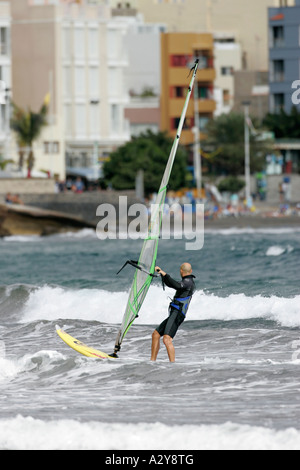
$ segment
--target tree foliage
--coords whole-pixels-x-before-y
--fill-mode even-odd
[[[230,175],[239,175],[244,173],[245,149],[244,114],[231,113],[229,114],[224,114],[210,121],[207,125],[206,130],[207,138],[203,144],[205,148],[215,151],[219,149],[212,162],[214,172],[219,173],[224,173]],[[264,165],[266,156],[270,150],[270,143],[261,139],[259,133],[255,134],[250,131],[250,147],[251,171],[261,171]],[[253,120],[255,128],[258,124]]]
[[[286,112],[282,107],[280,113],[276,114],[268,113],[264,119],[263,123],[270,131],[274,132],[276,138],[281,138],[300,139],[300,113],[294,105],[291,110],[290,114],[286,113]]]
[[[242,180],[234,176],[230,176],[220,181],[219,185],[218,183],[218,188],[220,192],[224,192],[237,193],[242,190],[245,186],[245,181]]]
[[[173,142],[164,132],[155,133],[148,131],[137,137],[133,137],[131,141],[118,149],[110,155],[110,159],[104,165],[103,170],[106,181],[111,184],[113,188],[118,190],[135,189],[136,173],[140,170],[144,170],[144,188],[147,195],[158,191],[159,187]],[[178,189],[185,184],[185,180],[187,160],[187,154],[185,149],[179,146],[176,156],[170,180],[170,187],[174,190]]]

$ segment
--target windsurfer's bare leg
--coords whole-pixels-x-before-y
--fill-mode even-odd
[[[161,337],[159,333],[155,330],[152,335],[152,339],[151,354],[151,361],[156,361],[157,357],[160,347],[160,339]]]
[[[175,349],[174,347],[172,338],[168,335],[164,335],[163,337],[163,341],[166,347],[168,355],[170,362],[175,362]]]

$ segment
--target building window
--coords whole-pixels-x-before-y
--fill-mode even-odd
[[[200,115],[199,118],[199,127],[201,131],[204,131],[210,119],[210,117],[205,115]]]
[[[89,92],[90,96],[99,97],[99,70],[97,66],[92,66],[90,67],[89,68]]]
[[[69,97],[72,95],[72,74],[71,67],[69,66],[65,66],[63,69],[63,88],[64,96]]]
[[[76,132],[77,136],[81,137],[85,137],[86,135],[86,125],[87,121],[86,116],[86,108],[85,104],[76,104],[75,111]]]
[[[0,104],[0,132],[6,132],[6,121],[7,123],[6,114],[6,105]]]
[[[71,32],[70,28],[66,27],[63,29],[62,36],[62,53],[64,58],[67,59],[71,58],[72,52],[72,45]]]
[[[284,65],[284,60],[274,60],[273,63],[273,67],[271,79],[275,82],[282,82],[285,80]]]
[[[44,142],[44,153],[47,154],[58,154],[59,152],[59,142],[55,141],[51,141],[53,142]]]
[[[273,109],[275,114],[280,113],[283,108],[284,108],[284,94],[282,93],[277,93],[273,95]]]
[[[86,90],[85,75],[85,68],[82,66],[76,66],[75,69],[75,92],[76,96],[81,96],[85,95]]]
[[[7,55],[8,53],[8,29],[5,27],[0,27],[0,51],[1,55]]]
[[[74,54],[76,58],[84,58],[85,56],[85,31],[83,28],[79,27],[79,28],[74,29]]]
[[[184,130],[191,130],[194,126],[194,118],[191,118],[187,117],[184,122],[183,129]],[[177,118],[171,118],[171,124],[170,122],[171,128],[171,130],[177,130],[179,125],[180,119],[180,117],[175,117]]]
[[[88,32],[88,45],[89,57],[92,58],[97,58],[98,60],[99,54],[99,48],[98,29],[90,29]]]
[[[99,124],[99,107],[97,104],[91,103],[90,102],[89,108],[90,128],[90,134],[93,135],[97,135],[97,137],[100,133]]]
[[[208,85],[205,86],[198,84],[198,96],[200,100],[211,99],[213,99],[213,91],[212,86]]]
[[[108,70],[108,78],[109,88],[108,93],[110,98],[119,98],[122,93],[122,84],[121,69],[112,67],[111,66]]]
[[[72,107],[70,104],[65,104],[64,107],[64,116],[65,130],[67,135],[71,135],[72,133],[73,128],[72,126],[73,122],[73,118]]]
[[[113,30],[108,30],[107,35],[107,49],[108,59],[114,61],[123,59],[122,52],[122,45],[123,38],[121,32],[117,30],[111,29]]]
[[[174,92],[175,90],[175,97],[178,98],[182,98],[183,96],[183,87],[177,86],[176,85]]]
[[[225,67],[221,67],[221,75],[224,76],[232,76],[234,73],[234,68],[231,66],[223,66]]]
[[[193,59],[194,58],[190,55],[172,55],[170,58],[172,67],[186,67],[190,64]]]
[[[223,104],[226,106],[230,105],[231,98],[230,93],[231,92],[227,89],[224,89],[223,92]]]
[[[203,69],[212,68],[214,67],[214,58],[211,54],[211,53],[204,50],[195,50],[194,55],[195,58],[196,56],[199,60],[199,69]]]
[[[284,47],[284,27],[282,26],[273,26],[272,29],[272,46],[275,47]]]
[[[111,130],[113,134],[115,134],[119,133],[120,129],[120,121],[119,106],[116,104],[112,104],[111,107]]]
[[[188,90],[188,87],[184,86],[175,86],[170,88],[170,97],[173,98],[186,98]]]

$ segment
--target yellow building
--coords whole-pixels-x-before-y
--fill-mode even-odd
[[[161,37],[161,59],[162,63],[161,68],[162,73],[161,110],[161,128],[173,137],[175,137],[177,128],[183,107],[189,82],[188,74],[190,69],[193,64],[196,57],[200,59],[195,87],[197,87],[198,95],[199,125],[201,131],[206,123],[213,116],[216,106],[213,96],[213,84],[215,77],[215,73],[213,59],[213,36],[209,34],[185,33],[164,33]],[[181,138],[181,145],[187,145],[193,143],[194,139],[193,129],[195,125],[195,104],[194,99],[191,99],[189,105]]]

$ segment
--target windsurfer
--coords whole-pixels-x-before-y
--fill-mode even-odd
[[[194,279],[195,277],[192,273],[192,266],[186,262],[180,266],[181,282],[176,281],[172,277],[157,266],[154,270],[161,275],[166,286],[177,290],[169,308],[169,315],[154,331],[152,335],[151,361],[155,361],[157,357],[160,347],[160,340],[163,336],[163,341],[167,351],[170,362],[175,362],[175,349],[173,343],[173,339],[179,327],[184,320],[193,294],[195,289]]]

